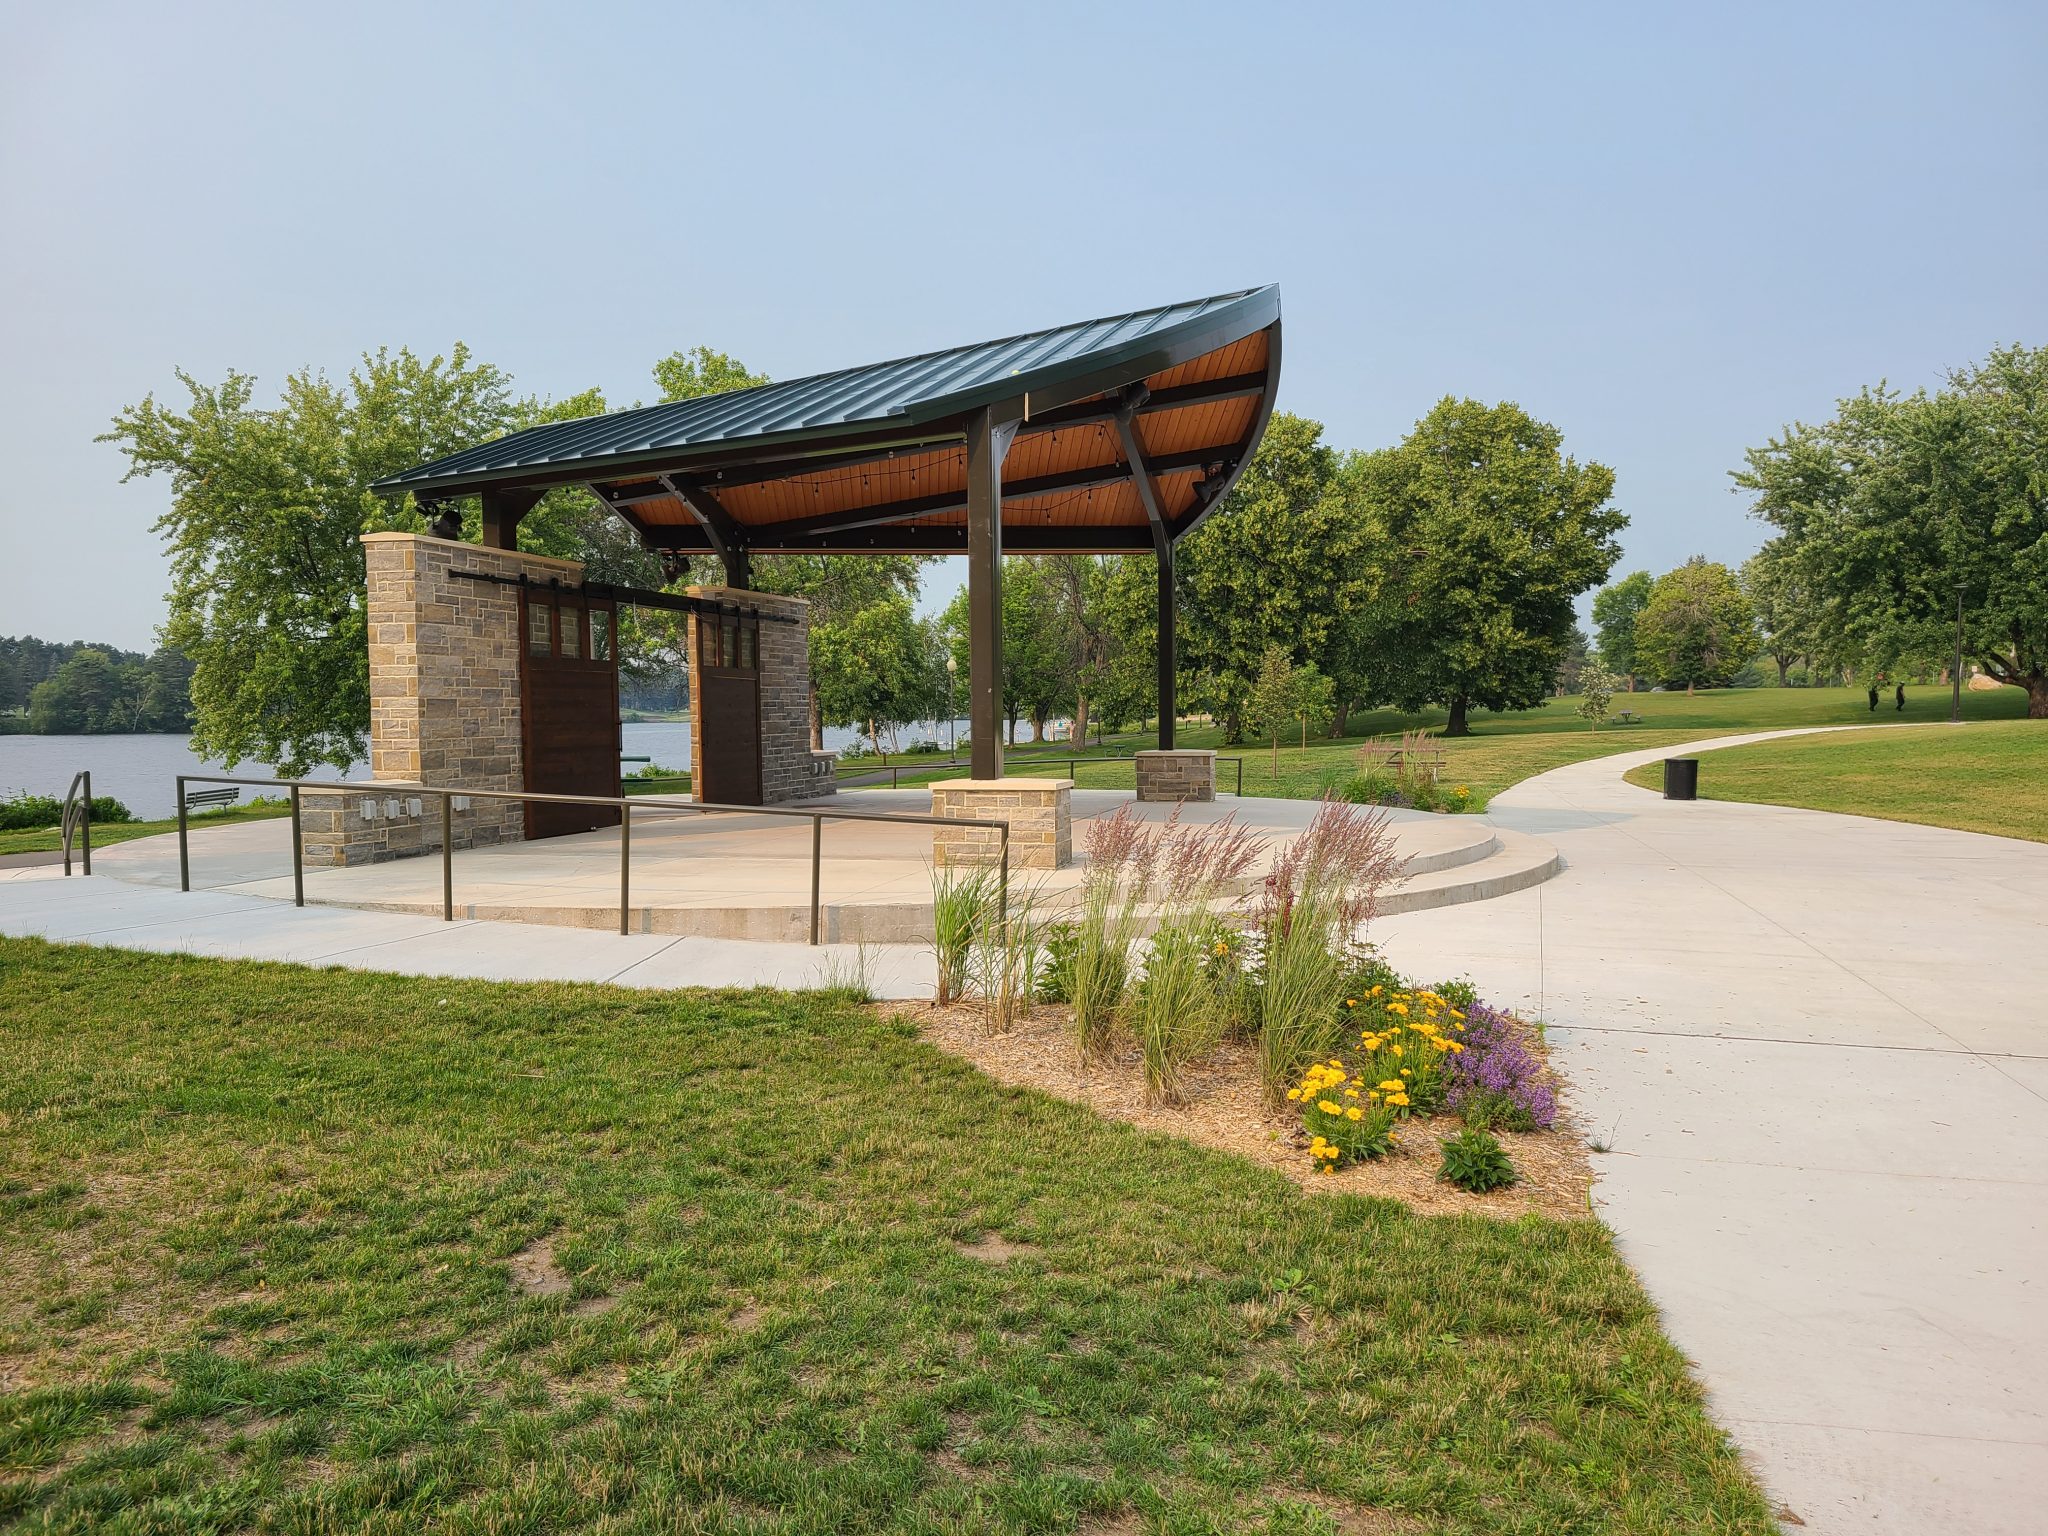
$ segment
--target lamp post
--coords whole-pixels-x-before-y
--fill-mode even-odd
[[[954,700],[954,691],[958,668],[957,657],[948,653],[945,664],[948,676],[949,757],[957,755],[957,717]]]
[[[1964,588],[1960,583],[1956,590],[1956,636],[1955,661],[1952,673],[1952,703],[1951,724],[1962,724],[1960,709],[1961,673],[1963,662],[1963,608]]]

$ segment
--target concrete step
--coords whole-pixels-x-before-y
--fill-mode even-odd
[[[1492,834],[1493,850],[1482,858],[1412,876],[1380,902],[1381,915],[1411,912],[1491,899],[1541,884],[1563,868],[1556,848],[1547,841],[1529,834],[1495,828]]]

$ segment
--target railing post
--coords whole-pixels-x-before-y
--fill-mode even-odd
[[[82,810],[82,870],[84,876],[90,877],[92,872],[92,788],[90,770],[82,770],[83,787]]]
[[[182,892],[190,893],[187,813],[185,789],[186,776],[178,775],[175,781],[176,791],[180,879],[180,888]]]
[[[819,945],[821,937],[821,889],[822,815],[813,816],[813,836],[811,884],[810,943],[813,947]]]
[[[620,921],[620,934],[625,937],[629,932],[630,874],[630,823],[631,809],[629,805],[621,804]]]
[[[294,783],[289,789],[294,893],[295,906],[303,908],[304,904],[304,885],[300,787]]]
[[[1236,771],[1236,778],[1235,797],[1242,799],[1243,759],[1240,755],[1235,761]]]
[[[441,797],[442,865],[443,885],[443,910],[444,922],[453,922],[452,881],[452,792],[444,790]]]

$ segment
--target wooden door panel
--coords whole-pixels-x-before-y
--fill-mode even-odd
[[[617,797],[621,793],[616,658],[611,640],[617,616],[611,605],[522,589],[521,640],[523,787],[537,792]],[[617,807],[528,802],[525,808],[526,837],[539,838],[618,824],[620,813]],[[596,647],[588,614],[603,614],[604,643]]]

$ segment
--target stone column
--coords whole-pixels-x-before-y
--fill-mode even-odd
[[[1216,752],[1212,750],[1172,749],[1168,750],[1140,750],[1134,754],[1137,801],[1148,802],[1212,801],[1216,792]]]
[[[938,781],[931,786],[931,814],[957,820],[961,826],[935,828],[933,860],[939,866],[994,864],[1000,859],[1001,831],[984,823],[1005,820],[1010,826],[1010,863],[1013,868],[1057,869],[1072,863],[1071,779],[1008,777],[991,780],[961,779]]]
[[[418,793],[427,786],[512,790],[523,788],[519,599],[516,587],[465,578],[460,572],[581,584],[581,563],[425,536],[393,532],[365,534],[371,705],[371,787],[350,792],[303,792],[304,851],[308,864],[335,865],[373,862],[440,850],[440,797]],[[519,802],[461,798],[453,819],[457,848],[523,838],[524,810]]]

